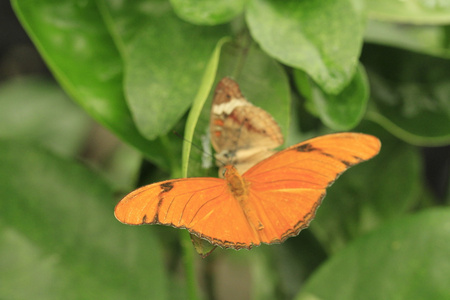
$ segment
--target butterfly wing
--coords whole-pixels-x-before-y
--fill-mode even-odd
[[[257,218],[257,222],[253,221],[253,226],[258,229],[260,241],[267,244],[282,242],[287,238],[298,234],[300,230],[308,226],[310,221],[314,218],[315,212],[325,195],[327,187],[331,185],[339,175],[350,167],[373,157],[380,151],[381,143],[377,138],[369,135],[354,133],[340,133],[318,137],[290,147],[277,153],[253,167],[243,174],[243,178],[249,184],[248,209],[253,211]]]
[[[115,209],[115,216],[120,222],[131,225],[152,224],[159,224],[188,229],[190,233],[207,240],[211,243],[223,247],[230,247],[238,249],[255,243],[259,244],[257,234],[246,218],[239,204],[232,195],[225,180],[216,178],[188,178],[164,181],[142,187],[125,196],[117,205]]]
[[[279,126],[269,113],[262,109],[253,105],[244,98],[237,83],[230,78],[225,77],[218,83],[211,109],[210,126],[211,142],[216,152],[216,161],[222,168],[223,164],[230,165],[234,165],[241,174],[258,162],[275,153],[271,150],[283,144],[283,137]]]

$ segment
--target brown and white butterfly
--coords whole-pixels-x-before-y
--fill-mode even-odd
[[[275,153],[274,149],[283,144],[283,136],[279,126],[270,114],[264,110],[252,104],[243,96],[238,84],[232,79],[226,76],[217,85],[211,109],[210,126],[211,142],[216,152],[216,164],[223,169],[223,165],[232,165],[242,174],[251,167],[257,163],[267,158]],[[218,174],[222,175],[222,169]]]

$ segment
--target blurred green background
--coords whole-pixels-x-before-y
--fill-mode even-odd
[[[0,299],[450,299],[450,199],[449,186],[450,160],[450,1],[329,0],[325,1],[225,0],[50,1],[13,0],[0,2]],[[196,254],[186,231],[159,226],[125,226],[114,219],[113,208],[123,195],[144,184],[184,176],[217,176],[207,135],[211,97],[215,85],[224,75],[236,78],[249,101],[269,111],[280,124],[288,146],[314,136],[337,131],[356,131],[376,135],[383,142],[379,156],[344,173],[330,189],[310,228],[282,244],[237,251],[217,249],[205,260]],[[179,139],[175,131],[202,148],[204,153]]]

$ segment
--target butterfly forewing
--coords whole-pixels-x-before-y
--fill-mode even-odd
[[[185,228],[199,237],[206,239],[212,243],[224,247],[231,247],[236,249],[247,247],[259,243],[257,235],[245,216],[242,209],[236,199],[232,196],[225,180],[216,178],[190,178],[188,179],[176,179],[148,185],[136,190],[125,197],[115,208],[115,216],[120,222],[132,225],[149,224],[159,224],[168,225],[179,228]]]
[[[306,141],[290,147],[277,153],[248,170],[243,176],[248,181],[259,186],[263,189],[268,190],[287,188],[302,188],[323,189],[330,185],[343,171],[356,164],[369,159],[376,155],[379,151],[381,145],[378,139],[370,135],[355,133],[337,133],[323,136]]]

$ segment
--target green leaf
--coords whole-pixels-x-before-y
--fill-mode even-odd
[[[368,10],[371,18],[402,23],[423,24],[446,24],[450,23],[450,6],[448,0],[439,1],[417,0],[402,1],[380,0],[375,1],[367,1]]]
[[[266,0],[252,0],[249,4],[246,14],[247,23],[253,37],[268,54],[285,64],[304,71],[326,92],[332,94],[338,93],[351,81],[356,68],[361,48],[365,24],[365,13],[359,1],[343,0],[314,1],[310,0],[301,1],[293,0],[286,1]]]
[[[141,298],[166,299],[168,282],[163,267],[162,251],[148,227],[128,227],[115,220],[113,213],[115,202],[111,188],[95,174],[74,162],[59,158],[45,151],[27,144],[0,141],[0,206],[0,280],[2,284],[0,290],[0,299],[90,299],[136,299]],[[15,176],[10,176],[13,169]]]
[[[230,38],[225,38],[219,41],[213,54],[210,59],[200,86],[198,93],[195,98],[194,102],[187,119],[183,147],[182,170],[182,177],[188,177],[188,168],[189,158],[191,153],[192,143],[199,118],[203,110],[206,101],[212,89],[217,70],[219,64],[220,54],[223,46]],[[204,138],[201,139],[203,150],[207,153],[211,153],[210,149],[211,149],[210,145],[205,145]],[[207,158],[210,166],[210,159]],[[197,141],[201,141],[200,140],[197,136]]]
[[[134,149],[125,144],[120,144],[115,147],[114,152],[109,155],[107,161],[102,166],[102,175],[107,179],[111,186],[116,191],[129,191],[136,187],[136,183],[140,174],[140,170],[142,167],[142,155]]]
[[[355,127],[361,120],[365,113],[367,103],[369,96],[369,84],[363,66],[360,64],[358,70],[350,84],[346,87],[337,95],[328,94],[308,78],[303,72],[296,70],[294,73],[298,88],[302,89],[306,89],[304,95],[307,98],[309,109],[316,113],[324,124],[330,128],[337,131],[349,130]],[[303,83],[298,81],[307,81]]]
[[[275,265],[274,267],[273,259],[270,254],[270,250],[264,246],[251,251],[253,252],[246,256],[247,256],[246,262],[247,260],[250,264],[251,278],[252,279],[250,287],[252,292],[253,299],[277,299],[277,287],[279,282],[278,274],[273,272]]]
[[[105,25],[94,1],[75,2],[67,0],[58,1],[50,0],[37,1],[17,0],[11,0],[13,7],[19,19],[53,73],[66,92],[96,120],[126,141],[143,152],[158,165],[167,168],[170,161],[166,156],[168,152],[159,142],[149,142],[136,129],[124,98],[122,60]]]
[[[404,214],[419,201],[421,183],[420,178],[420,156],[416,149],[408,145],[401,143],[396,139],[382,131],[369,127],[358,129],[363,132],[373,132],[381,141],[382,145],[380,153],[373,159],[360,165],[353,167],[338,179],[327,191],[327,195],[317,212],[315,220],[311,224],[311,229],[314,234],[330,253],[335,252],[345,246],[349,241],[366,232],[375,228],[387,220],[399,217]]]
[[[151,140],[170,131],[186,112],[194,99],[207,64],[216,44],[227,32],[225,27],[200,27],[182,21],[171,11],[169,3],[165,1],[126,1],[118,3],[102,2],[102,11],[106,16],[116,42],[120,47],[125,62],[125,85],[126,97],[137,126],[142,134]],[[142,6],[149,6],[143,11]]]
[[[447,60],[379,46],[367,46],[362,59],[368,73],[371,86],[373,105],[369,107],[367,118],[376,122],[398,137],[410,143],[418,145],[442,145],[450,143],[450,97],[447,97],[450,93],[450,62]]]
[[[370,20],[365,33],[365,41],[388,46],[392,46],[444,58],[450,58],[450,50],[448,46],[448,41],[450,34],[448,26],[443,25],[439,26],[426,25],[420,26],[381,22],[373,20]]]
[[[450,277],[450,262],[448,254],[450,250],[450,209],[445,208],[424,211],[411,216],[401,218],[385,225],[374,232],[360,238],[326,262],[307,282],[296,299],[343,299],[347,300],[360,299],[450,299],[450,287],[447,282]]]
[[[290,238],[280,245],[271,245],[268,247],[273,255],[271,273],[278,273],[278,290],[281,290],[285,296],[283,297],[275,297],[272,299],[293,299],[296,294],[301,290],[304,281],[328,258],[323,248],[312,234],[310,230],[303,230],[297,237]]]
[[[225,23],[230,21],[243,11],[245,3],[249,0],[170,0],[176,14],[182,19],[191,23],[201,25],[215,25]]]
[[[54,82],[36,77],[28,77],[26,78],[19,78],[2,83],[0,87],[0,137],[6,139],[11,139],[31,142],[42,146],[66,157],[72,157],[76,155],[82,146],[90,128],[91,122],[87,115],[78,107],[74,105],[66,95]]]

